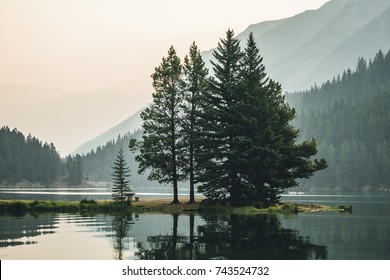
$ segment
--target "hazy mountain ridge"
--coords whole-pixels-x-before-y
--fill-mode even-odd
[[[344,44],[348,44],[349,40],[356,34],[360,33],[360,38],[362,38],[362,32],[366,31],[365,37],[378,37],[382,38],[386,35],[379,30],[370,30],[363,28],[382,16],[384,10],[390,7],[390,2],[383,0],[351,0],[340,11],[333,21],[327,25],[315,36],[311,39],[301,48],[284,60],[269,67],[270,76],[281,82],[284,89],[288,91],[295,90],[302,90],[316,83],[320,83],[334,75],[348,68],[354,67],[358,57],[373,57],[377,51],[385,46],[379,42],[374,40],[355,41],[353,45],[350,44],[349,57],[354,56],[354,59],[339,59],[345,53],[339,54],[339,47]],[[370,44],[370,49],[360,48],[359,52],[355,51],[355,46],[366,45]],[[334,63],[332,68],[322,68],[322,65],[326,63]],[[322,75],[319,77],[317,70],[322,69]],[[390,41],[387,41],[387,46],[390,47]]]
[[[294,91],[307,89],[315,83],[320,83],[345,69],[354,67],[358,57],[371,58],[380,49],[387,50],[390,46],[390,41],[383,28],[376,29],[368,27],[377,22],[387,22],[388,14],[383,12],[390,7],[390,2],[386,0],[333,0],[326,3],[320,8],[316,10],[309,10],[289,18],[267,22],[263,22],[249,26],[246,30],[235,37],[243,41],[241,46],[245,46],[248,34],[252,31],[263,57],[267,72],[271,78],[280,82],[284,91]],[[209,61],[212,57],[212,50],[202,53],[210,69]],[[342,47],[347,45],[349,49]]]
[[[390,49],[390,7],[383,12],[381,16],[370,22],[328,54],[318,66],[315,72],[313,72],[308,76],[310,80],[324,81],[330,78],[329,73],[339,73],[350,66],[346,65],[355,65],[358,57],[365,57],[361,54],[368,53],[370,58],[380,49],[385,52]],[[372,42],[376,42],[373,45]]]
[[[351,0],[342,0],[338,1],[330,1],[323,5],[320,9],[314,10],[309,10],[284,20],[281,24],[263,34],[259,34],[255,28],[252,31],[259,46],[262,54],[271,69],[276,67],[282,62],[296,51],[305,46],[306,43],[315,36],[331,22],[346,2]],[[247,36],[243,38],[240,33],[236,38],[244,39],[243,44],[244,46]]]
[[[73,155],[78,154],[86,154],[95,149],[99,146],[101,146],[112,140],[116,140],[119,135],[124,136],[129,132],[133,132],[136,130],[140,129],[142,125],[142,121],[140,116],[142,109],[131,116],[122,122],[100,135],[93,139],[85,143],[72,153]]]

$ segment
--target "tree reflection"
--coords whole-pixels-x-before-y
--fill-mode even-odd
[[[181,260],[192,259],[193,257],[192,253],[192,249],[194,241],[194,215],[190,215],[190,225],[189,236],[178,235],[178,226],[179,214],[172,214],[172,234],[151,236],[148,236],[147,240],[148,244],[138,243],[137,246],[138,252],[135,253],[136,258],[140,259],[149,260],[173,260],[177,259]]]
[[[311,244],[308,238],[303,238],[297,231],[289,229],[285,229],[280,226],[277,216],[273,215],[264,215],[246,216],[232,215],[225,220],[216,219],[209,221],[206,225],[199,227],[199,232],[201,237],[199,241],[207,245],[205,252],[205,257],[210,258],[237,259],[327,259],[327,251],[325,246]]]
[[[202,217],[206,223],[194,229],[194,215],[189,215],[189,236],[178,235],[178,215],[172,215],[172,234],[152,236],[147,237],[147,244],[139,243],[137,245],[138,251],[135,256],[139,259],[280,259],[327,259],[327,251],[326,246],[311,244],[309,239],[300,236],[298,231],[282,228],[276,215],[254,215],[248,216],[232,215],[225,217]]]
[[[130,237],[128,236],[129,228],[130,230],[130,225],[133,224],[133,220],[132,213],[128,213],[122,212],[121,213],[113,217],[112,226],[114,242],[115,259],[122,260],[123,258],[123,252],[128,249],[129,249]]]
[[[46,235],[54,234],[58,228],[56,218],[54,215],[33,216],[28,214],[20,218],[16,218],[12,216],[1,216],[0,233],[0,248],[12,247],[16,246],[27,245],[31,245],[36,244],[35,238],[39,236]]]

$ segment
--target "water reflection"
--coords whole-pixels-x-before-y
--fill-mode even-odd
[[[172,215],[172,234],[149,235],[145,243],[137,243],[138,252],[134,255],[139,259],[157,260],[180,259],[327,259],[327,251],[326,246],[311,244],[309,238],[303,238],[296,230],[286,229],[282,228],[277,216],[269,215],[244,216],[232,215],[225,217],[204,217],[205,223],[194,229],[194,215],[189,215],[189,228],[187,236],[178,234],[178,215]]]
[[[115,259],[122,260],[124,251],[129,249],[130,244],[132,240],[130,236],[129,229],[130,231],[130,225],[134,224],[133,217],[133,213],[126,213],[122,212],[115,216],[112,221],[112,228],[113,246],[115,254]]]
[[[24,245],[30,245],[38,243],[33,239],[36,237],[49,234],[52,234],[56,232],[56,220],[55,216],[51,215],[47,215],[39,219],[31,215],[27,215],[23,217],[1,216],[0,225],[0,248]]]
[[[327,247],[313,244],[308,239],[301,236],[297,230],[283,228],[277,216],[269,215],[243,216],[234,215],[226,216],[215,216],[183,215],[139,214],[122,212],[116,215],[91,215],[65,214],[16,217],[0,216],[0,253],[8,258],[57,259],[130,259],[162,260],[221,259],[327,259]],[[10,248],[18,247],[16,251]]]
[[[96,214],[92,215],[76,214],[48,214],[36,216],[26,215],[21,211],[17,217],[0,214],[0,259],[161,259],[345,259],[390,259],[390,196],[386,194],[365,196],[352,195],[328,196],[289,196],[288,200],[307,203],[330,204],[325,202],[332,200],[332,204],[338,205],[342,204],[353,205],[353,213],[346,215],[334,212],[318,213],[301,213],[289,217],[268,215],[258,216],[245,216],[173,215],[150,213],[125,213],[118,215]]]

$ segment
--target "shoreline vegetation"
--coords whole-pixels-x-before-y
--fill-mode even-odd
[[[352,206],[345,205],[335,206],[329,206],[313,204],[306,204],[286,202],[281,202],[266,208],[244,207],[232,207],[228,204],[217,203],[219,204],[211,203],[204,199],[196,199],[195,203],[188,203],[189,197],[180,197],[181,203],[177,204],[172,204],[172,199],[168,198],[144,198],[139,201],[132,201],[131,205],[117,203],[111,200],[88,200],[84,199],[80,201],[62,201],[40,200],[0,200],[0,215],[23,215],[27,213],[33,214],[52,213],[78,213],[113,214],[126,212],[145,213],[187,214],[235,214],[239,215],[262,214],[297,214],[301,212],[309,213],[318,212],[336,211],[341,212],[352,212]]]

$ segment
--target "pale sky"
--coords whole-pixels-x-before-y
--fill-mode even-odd
[[[233,28],[237,34],[245,30],[249,25],[263,21],[288,17],[310,9],[317,9],[328,0],[243,0],[239,1],[219,0],[20,0],[0,0],[0,84],[23,85],[46,89],[62,90],[64,95],[69,93],[76,94],[81,91],[107,89],[120,91],[127,95],[144,95],[148,99],[152,92],[150,75],[172,44],[182,58],[187,53],[191,43],[195,40],[201,50],[208,50],[216,46],[219,38],[224,37],[227,28]],[[129,116],[136,110],[135,104],[129,111],[115,112],[106,112],[107,123],[101,126],[90,123],[91,130],[86,133],[78,133],[71,141],[61,134],[61,127],[54,128],[47,125],[37,123],[31,124],[27,127],[19,113],[12,115],[13,110],[8,107],[7,116],[0,113],[0,117],[8,121],[12,118],[12,124],[6,123],[0,118],[0,126],[6,125],[25,128],[24,134],[33,133],[44,141],[53,142],[63,155],[71,152],[79,146]],[[4,108],[9,99],[0,91],[0,102]],[[89,106],[101,107],[99,98],[89,101]],[[81,121],[72,119],[72,115],[62,116],[76,125]],[[139,108],[145,104],[146,100],[142,98]],[[34,107],[34,97],[28,105]],[[83,126],[90,126],[84,121]],[[39,115],[43,112],[34,112]]]

